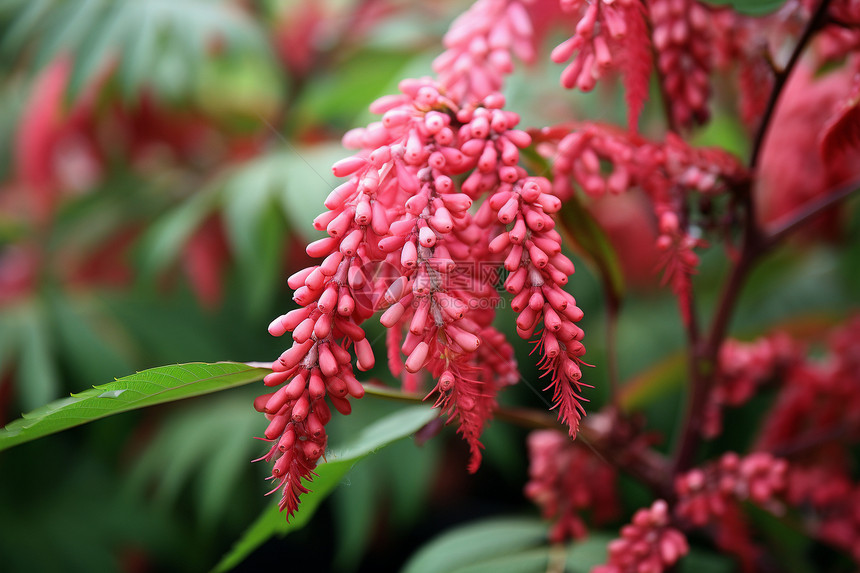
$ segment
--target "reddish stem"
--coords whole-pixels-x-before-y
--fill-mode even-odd
[[[747,277],[758,258],[779,241],[825,207],[815,209],[811,212],[805,208],[794,218],[792,223],[776,233],[764,237],[757,225],[751,182],[745,182],[735,190],[744,209],[744,222],[740,254],[723,289],[708,335],[691,349],[690,366],[691,391],[688,401],[685,422],[674,458],[674,474],[690,468],[701,443],[703,416],[716,376],[718,353],[727,334],[730,320]],[[827,9],[831,0],[821,0],[806,25],[784,69],[778,73],[758,130],[754,138],[749,163],[749,171],[755,175],[765,138],[774,116],[775,110],[785,86],[799,59],[815,33],[826,21]],[[839,200],[826,202],[828,206],[843,198],[843,194],[839,194]]]

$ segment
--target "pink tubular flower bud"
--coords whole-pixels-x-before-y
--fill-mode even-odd
[[[368,340],[365,338],[355,342],[355,349],[358,361],[358,366],[360,370],[365,371],[372,369],[375,363],[375,360],[372,349]]]
[[[335,163],[332,168],[332,171],[336,177],[346,177],[359,170],[367,164],[367,160],[364,158],[355,156],[343,159]]]
[[[335,247],[337,243],[336,239],[332,237],[326,237],[313,242],[307,246],[306,251],[308,255],[314,258],[321,258],[331,252]]]
[[[419,371],[426,363],[428,354],[429,346],[425,341],[421,341],[412,352],[407,359],[405,365],[407,371],[414,373]]]

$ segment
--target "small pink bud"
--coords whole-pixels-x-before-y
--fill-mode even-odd
[[[364,387],[361,384],[350,372],[346,372],[343,378],[347,386],[348,393],[355,398],[358,399],[363,397],[365,393]]]
[[[455,193],[453,194],[444,194],[440,197],[447,208],[454,212],[462,212],[468,210],[472,204],[472,200],[466,195],[462,193]]]
[[[313,224],[314,228],[319,231],[325,230],[328,224],[340,214],[337,210],[327,210],[319,215],[314,219]]]
[[[481,342],[479,338],[473,334],[465,331],[452,325],[447,325],[446,331],[463,350],[467,352],[473,352],[479,347]]]
[[[357,190],[357,183],[355,180],[351,180],[336,187],[328,196],[324,203],[325,207],[333,211],[338,209],[343,206],[346,202]]]
[[[331,237],[325,237],[309,244],[306,249],[308,255],[314,258],[321,258],[327,255],[333,251],[337,244],[337,240]]]
[[[366,165],[367,165],[367,159],[361,157],[353,156],[341,160],[335,163],[332,168],[332,171],[336,177],[345,177],[354,173]]]
[[[354,310],[355,306],[354,300],[347,291],[347,290],[343,288],[338,301],[337,312],[342,316],[348,316],[352,314]]]
[[[313,332],[317,339],[321,340],[327,338],[331,334],[332,326],[332,314],[324,314],[318,318],[314,326]]]
[[[355,256],[359,246],[364,241],[364,232],[359,229],[355,229],[344,238],[340,245],[340,252],[347,256]]]
[[[278,442],[277,447],[279,451],[283,453],[293,448],[295,444],[296,438],[295,430],[290,426],[283,434]],[[280,459],[286,459],[285,457],[281,457]]]
[[[326,379],[326,387],[330,397],[334,396],[335,397],[344,398],[348,393],[346,382],[342,379],[336,376],[333,376]]]
[[[355,342],[355,348],[358,364],[358,368],[363,371],[366,371],[372,369],[375,363],[375,359],[373,353],[370,343],[366,338]]]
[[[303,343],[309,340],[314,332],[315,320],[311,318],[308,318],[303,321],[293,330],[292,337],[295,342],[299,343]]]
[[[284,387],[284,391],[287,401],[295,400],[299,398],[305,390],[306,382],[306,371],[302,371],[301,373],[293,378],[288,385]]]
[[[521,244],[525,238],[527,233],[527,228],[524,220],[522,216],[518,215],[515,222],[513,227],[508,234],[512,243]]]
[[[405,365],[407,371],[414,373],[418,372],[426,364],[429,347],[426,341],[421,341],[412,352],[407,359]]]
[[[527,271],[524,267],[520,267],[516,271],[509,275],[505,281],[504,286],[507,291],[512,294],[518,294],[523,288],[528,275]]]
[[[402,298],[406,291],[407,277],[402,276],[393,281],[392,283],[386,291],[384,298],[385,302],[390,305],[398,301]]]
[[[326,393],[325,383],[317,370],[314,370],[310,376],[308,384],[308,392],[311,399],[316,400],[324,397]]]
[[[282,336],[286,331],[291,331],[303,320],[309,316],[311,309],[307,308],[300,308],[289,312],[286,314],[279,317],[270,323],[267,331],[274,336]]]
[[[545,212],[549,213],[553,213],[558,212],[561,208],[561,201],[558,197],[546,193],[542,193],[539,198],[537,202],[542,206]]]
[[[309,289],[317,292],[322,290],[322,287],[326,280],[326,276],[324,275],[319,267],[317,267],[311,272],[305,280],[305,286]]]
[[[489,244],[488,248],[491,253],[499,253],[503,251],[510,243],[510,241],[508,233],[503,232],[492,240]]]
[[[433,229],[442,234],[449,233],[453,228],[453,222],[450,212],[444,207],[439,207],[428,222]]]
[[[380,317],[380,323],[387,328],[393,328],[402,317],[405,311],[404,305],[398,302],[388,308]]]
[[[380,250],[386,253],[390,253],[395,251],[401,248],[404,244],[406,239],[402,236],[395,235],[387,237],[379,241],[379,245]]]
[[[286,426],[288,419],[286,415],[278,415],[273,418],[264,433],[265,437],[270,440],[273,440],[282,434]]]
[[[413,269],[417,266],[418,258],[417,248],[414,242],[410,240],[404,244],[401,253],[401,265],[408,269]]]
[[[304,269],[295,273],[288,278],[287,283],[290,288],[294,290],[305,284],[305,279],[318,267],[313,266]]]
[[[514,221],[519,210],[519,199],[512,195],[499,211],[498,216],[499,221],[504,224],[508,224]]]
[[[427,299],[423,299],[421,303],[415,311],[415,312],[410,323],[410,332],[416,335],[422,335],[424,331],[429,312],[429,303]]]
[[[339,370],[339,366],[337,361],[331,351],[328,344],[319,344],[319,355],[318,360],[320,369],[325,376],[333,376],[337,374]]]
[[[431,228],[427,227],[422,227],[419,231],[419,240],[422,246],[427,247],[431,247],[435,245],[437,240],[436,235]]]
[[[291,371],[277,371],[269,374],[265,376],[263,381],[265,386],[276,386],[282,384],[291,378],[295,374]]]
[[[325,258],[323,262],[319,267],[320,272],[325,276],[333,276],[336,272],[343,258],[343,254],[338,251],[336,251]]]

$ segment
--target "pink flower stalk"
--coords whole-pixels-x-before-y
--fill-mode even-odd
[[[530,339],[539,325],[543,326],[534,350],[542,356],[538,365],[550,379],[549,387],[553,389],[553,407],[558,409],[559,420],[568,426],[571,437],[575,437],[584,411],[581,405],[582,396],[581,367],[585,348],[581,341],[585,333],[575,324],[584,316],[573,297],[562,288],[574,270],[573,264],[561,251],[561,236],[554,228],[555,222],[549,214],[559,210],[562,202],[551,193],[550,182],[543,178],[524,178],[500,187],[484,204],[485,210],[475,216],[482,219],[495,219],[504,226],[490,244],[490,250],[504,257],[504,267],[510,273],[505,281],[505,289],[514,296],[510,307],[519,314],[516,322],[518,335],[524,339]]]
[[[435,378],[436,407],[459,421],[459,431],[470,447],[469,471],[477,471],[481,458],[479,436],[496,406],[495,395],[501,387],[519,380],[512,348],[491,325],[499,297],[494,288],[502,256],[517,278],[505,282],[516,294],[526,287],[549,292],[538,314],[534,308],[523,312],[522,334],[531,336],[541,315],[548,317],[542,344],[547,348],[544,366],[557,371],[554,384],[562,418],[571,420],[573,434],[579,418],[577,395],[563,386],[572,380],[578,385],[582,332],[571,323],[582,317],[571,296],[560,290],[574,266],[560,252],[560,239],[549,214],[561,206],[545,180],[531,179],[519,164],[519,149],[530,144],[532,138],[517,129],[518,115],[502,109],[505,98],[494,92],[476,104],[453,101],[441,85],[428,78],[401,82],[401,95],[382,97],[371,106],[383,119],[344,135],[344,144],[360,151],[334,164],[334,175],[349,178],[326,198],[327,210],[313,224],[329,236],[309,244],[307,253],[324,261],[296,274],[288,281],[301,308],[274,320],[269,331],[276,335],[292,332],[294,346],[282,355],[265,383],[272,385],[288,383],[259,406],[273,418],[265,437],[276,442],[266,459],[276,461],[274,477],[285,486],[283,507],[294,511],[298,496],[325,447],[326,396],[341,413],[349,413],[348,395],[358,398],[364,392],[352,373],[350,347],[354,347],[359,370],[372,369],[376,358],[360,324],[378,310],[386,309],[379,320],[388,330],[388,363],[408,391],[420,390],[424,371]],[[514,226],[504,237],[517,249],[490,248],[490,238],[509,222]],[[472,217],[469,207],[488,193],[492,195]],[[304,419],[318,410],[323,412],[313,418],[311,435]],[[514,301],[521,308],[522,295]]]
[[[698,265],[698,257],[693,250],[705,243],[696,236],[689,214],[682,210],[687,194],[717,195],[725,192],[728,183],[745,178],[747,174],[736,158],[718,149],[695,149],[670,133],[664,143],[651,142],[633,133],[625,132],[615,127],[599,124],[581,124],[571,128],[563,126],[542,129],[538,135],[541,142],[538,149],[541,154],[553,160],[553,190],[557,196],[566,199],[574,195],[574,183],[590,197],[599,197],[607,193],[620,193],[633,188],[642,188],[651,198],[660,233],[656,247],[663,253],[660,265],[664,270],[663,283],[669,285],[679,299],[683,321],[689,322],[689,297],[692,290],[692,277]]]
[[[703,527],[707,525],[720,525],[720,520],[730,504],[748,500],[757,505],[767,508],[775,508],[776,497],[784,492],[786,485],[787,462],[764,452],[752,453],[742,458],[731,452],[723,455],[720,460],[702,469],[695,469],[676,478],[675,488],[678,496],[678,500],[675,512],[678,517],[697,527]]]
[[[801,349],[790,337],[780,332],[749,343],[745,343],[730,339],[726,341],[720,349],[718,371],[716,382],[707,406],[703,431],[706,437],[713,438],[722,433],[722,410],[727,406],[741,406],[751,399],[762,385],[778,377],[796,363]]]
[[[668,504],[663,500],[657,500],[648,508],[639,509],[634,515],[631,524],[624,526],[621,530],[621,538],[611,541],[608,547],[609,558],[607,564],[598,566],[592,569],[592,573],[660,573],[672,566],[682,557],[689,552],[689,546],[685,537],[679,530],[671,526]]]
[[[453,22],[443,41],[447,50],[435,59],[433,66],[438,75],[438,81],[452,99],[463,102],[479,101],[502,88],[505,76],[513,71],[512,54],[524,62],[531,63],[535,56],[532,20],[524,4],[530,4],[536,0],[479,0]]]
[[[630,129],[635,129],[644,102],[648,94],[648,80],[651,69],[650,43],[643,5],[639,0],[597,0],[590,2],[583,0],[560,0],[561,8],[577,17],[575,34],[552,50],[551,59],[556,63],[570,62],[561,73],[561,85],[569,89],[576,88],[585,92],[591,91],[599,81],[609,70],[622,70],[627,96]]]
[[[860,436],[860,386],[857,373],[860,369],[860,318],[855,316],[847,324],[833,332],[829,340],[829,353],[818,360],[809,359],[795,363],[787,372],[784,384],[760,435],[757,447],[763,449],[774,449],[789,446],[810,436],[826,435],[838,431],[831,440],[835,443],[840,443],[843,435],[854,437]]]
[[[831,462],[812,466],[792,465],[788,474],[788,502],[797,508],[805,526],[813,536],[850,554],[856,563],[860,563],[860,485],[853,483],[845,469]]]
[[[525,486],[525,495],[540,507],[544,518],[554,520],[549,536],[553,542],[560,543],[568,539],[584,537],[588,532],[579,512],[591,511],[593,522],[599,525],[613,519],[620,513],[620,503],[617,496],[617,472],[614,466],[595,456],[587,449],[570,441],[564,434],[553,430],[532,431],[528,439],[530,481]]]
[[[672,121],[680,127],[705,123],[709,116],[707,103],[710,93],[709,75],[712,67],[712,30],[707,9],[694,0],[648,0],[652,31],[652,38],[657,57],[657,63],[666,97],[671,107]]]

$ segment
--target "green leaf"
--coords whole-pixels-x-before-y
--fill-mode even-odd
[[[575,194],[571,199],[565,201],[558,217],[560,224],[560,231],[568,240],[568,244],[574,244],[579,245],[586,255],[597,267],[609,295],[617,302],[623,298],[625,290],[624,277],[615,251],[601,227],[579,200]]]
[[[613,534],[591,531],[586,539],[568,544],[565,570],[569,573],[589,573],[593,567],[606,562],[607,558],[607,544],[618,536]]]
[[[491,559],[467,566],[451,570],[451,573],[543,573],[552,570],[549,566],[553,548],[547,547],[541,547],[536,549],[532,549]]]
[[[19,315],[19,353],[17,376],[18,390],[24,408],[34,408],[58,396],[60,385],[54,362],[53,351],[52,329],[46,314],[40,305],[34,303]]]
[[[497,560],[502,557],[516,554],[539,545],[546,539],[547,531],[546,523],[534,518],[494,518],[469,524],[449,530],[431,541],[417,552],[410,560],[404,569],[404,573],[449,573],[464,567]]]
[[[268,78],[276,78],[279,72],[264,32],[259,23],[231,2],[208,0],[150,0],[146,1],[80,0],[73,2],[58,0],[7,0],[0,8],[0,17],[5,16],[10,20],[9,32],[0,42],[0,52],[16,58],[33,51],[37,54],[37,68],[44,66],[62,54],[74,56],[69,89],[72,96],[76,96],[114,61],[124,96],[133,98],[144,87],[153,87],[158,95],[176,100],[194,98],[200,74],[214,58],[236,57],[264,68]]]
[[[774,12],[780,8],[787,0],[705,0],[705,3],[720,6],[730,6],[740,13],[751,15],[762,15]]]
[[[49,299],[51,313],[55,320],[59,348],[66,363],[81,380],[108,379],[114,373],[131,371],[130,363],[121,354],[118,342],[122,340],[122,336],[116,336],[123,333],[116,330],[117,325],[107,324],[116,328],[104,331],[97,322],[102,322],[105,317],[96,313],[96,308],[92,305],[83,305],[84,301],[67,298],[59,294]],[[48,400],[43,400],[38,404],[43,404]]]
[[[140,255],[139,264],[144,276],[151,278],[177,259],[182,248],[194,232],[214,208],[217,197],[215,188],[202,190],[180,205],[171,209],[151,226],[142,239],[139,247]]]
[[[213,569],[214,573],[229,571],[240,563],[258,547],[275,535],[283,536],[304,526],[311,518],[322,501],[330,494],[352,467],[358,461],[390,443],[411,435],[438,416],[438,411],[426,406],[412,406],[391,414],[358,432],[355,440],[345,447],[331,452],[327,456],[328,461],[319,465],[315,470],[318,476],[311,483],[312,492],[304,495],[298,510],[288,522],[275,503],[268,507]]]
[[[214,364],[192,363],[164,366],[142,371],[137,373],[51,403],[29,413],[0,430],[0,451],[25,442],[112,415],[157,404],[210,393],[260,380],[270,370],[240,363],[223,362]]]

